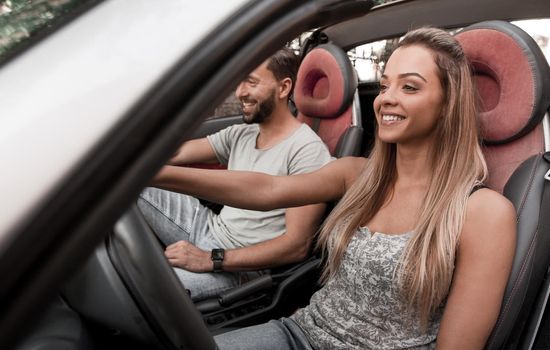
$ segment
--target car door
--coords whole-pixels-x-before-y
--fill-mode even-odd
[[[122,0],[100,2],[81,16],[35,43],[0,68],[0,89],[3,95],[0,162],[5,166],[2,191],[6,199],[3,203],[0,248],[1,303],[0,343],[8,348],[28,330],[36,313],[55,293],[60,284],[80,266],[135,199],[138,193],[181,142],[189,138],[202,121],[245,75],[285,42],[306,30],[367,12],[372,5],[370,1],[234,1],[184,2],[174,0],[148,1]],[[199,339],[193,334],[191,348],[203,348],[200,343],[212,345],[211,339]]]

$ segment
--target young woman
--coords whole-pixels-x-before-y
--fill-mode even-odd
[[[312,297],[310,304],[290,317],[220,335],[216,339],[220,349],[400,349],[408,348],[482,349],[498,315],[515,248],[515,211],[511,203],[498,193],[481,186],[488,172],[479,145],[474,89],[467,61],[460,46],[450,34],[436,28],[420,28],[407,34],[389,59],[380,83],[380,92],[374,102],[377,125],[377,138],[369,158],[346,158],[333,161],[315,173],[286,177],[275,177],[254,173],[210,171],[165,167],[155,179],[155,186],[186,193],[234,206],[261,210],[341,199],[327,219],[319,236],[319,245],[327,254],[323,288]]]

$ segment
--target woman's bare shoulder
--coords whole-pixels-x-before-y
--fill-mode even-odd
[[[491,217],[496,217],[504,215],[509,216],[515,216],[515,210],[513,204],[504,196],[498,192],[488,188],[482,188],[472,194],[469,198],[467,206],[467,215],[482,216],[492,213]]]
[[[462,240],[470,240],[477,241],[480,239],[486,240],[501,239],[507,239],[515,240],[516,222],[516,212],[512,203],[505,197],[501,194],[488,188],[484,188],[477,191],[470,196],[467,204],[466,215]]]

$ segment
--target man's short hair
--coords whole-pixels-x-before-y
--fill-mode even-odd
[[[268,63],[267,68],[272,72],[274,76],[278,81],[282,80],[287,77],[292,80],[292,88],[290,94],[292,94],[296,81],[296,77],[299,65],[299,58],[294,52],[294,51],[286,47],[279,50],[268,59]]]

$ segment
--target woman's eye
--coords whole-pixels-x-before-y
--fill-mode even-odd
[[[379,92],[385,92],[383,91],[387,90],[387,85],[383,84],[379,84]]]
[[[415,91],[419,90],[415,87],[411,85],[405,84],[407,85],[404,85],[403,89],[407,91]]]

